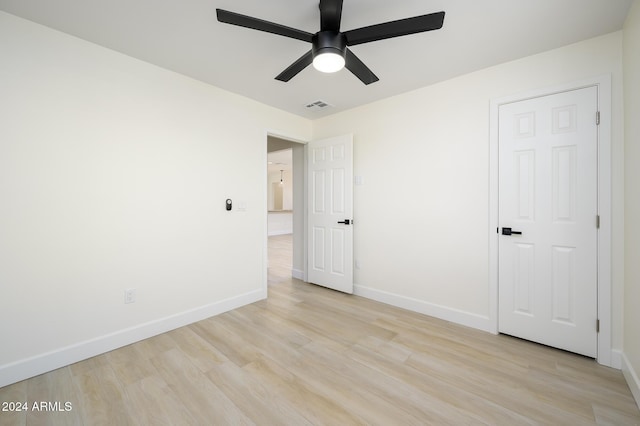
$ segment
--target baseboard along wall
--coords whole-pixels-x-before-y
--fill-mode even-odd
[[[640,408],[640,379],[637,372],[635,371],[633,367],[624,353],[622,353],[622,371],[625,378],[627,382],[638,407]]]
[[[459,310],[444,306],[430,303],[425,301],[396,294],[360,285],[354,285],[354,294],[397,307],[413,311],[458,324],[488,332],[492,332],[491,322],[488,316],[484,316]]]
[[[263,288],[204,306],[108,334],[22,360],[0,366],[0,388],[56,369],[57,369],[122,347],[175,329],[240,307],[266,298]]]

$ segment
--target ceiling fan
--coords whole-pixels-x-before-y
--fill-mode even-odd
[[[376,82],[380,79],[347,47],[379,40],[434,30],[442,28],[445,15],[444,11],[383,23],[342,32],[340,30],[343,0],[320,0],[320,30],[315,34],[256,18],[220,9],[216,9],[218,21],[266,32],[304,41],[312,44],[312,49],[297,60],[275,78],[280,81],[287,82],[309,65],[313,63],[315,68],[323,72],[335,72],[345,67],[366,85]]]

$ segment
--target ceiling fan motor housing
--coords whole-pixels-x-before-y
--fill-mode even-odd
[[[314,58],[323,53],[332,53],[337,54],[345,58],[346,54],[346,47],[347,47],[345,34],[335,31],[320,31],[313,36],[312,41],[312,50]]]

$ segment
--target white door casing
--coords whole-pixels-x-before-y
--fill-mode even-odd
[[[598,184],[598,135],[596,121],[598,106],[598,88],[594,86],[501,105],[499,111],[498,148],[499,153],[498,252],[498,323],[500,332],[593,357],[597,356],[598,250],[597,246]],[[502,235],[505,227],[523,234]]]
[[[308,255],[307,278],[309,282],[347,293],[353,293],[353,138],[351,134],[310,142],[307,149],[308,202],[307,211],[308,218],[307,223]]]

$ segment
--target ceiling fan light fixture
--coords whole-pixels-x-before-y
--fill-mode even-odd
[[[338,71],[345,67],[346,45],[346,39],[343,34],[335,31],[321,31],[313,36],[312,41],[313,66],[317,70],[326,73],[333,73]]]
[[[332,51],[321,53],[316,55],[313,60],[313,65],[315,69],[321,72],[326,73],[333,73],[338,71],[344,68],[345,64],[345,58],[341,55],[337,53]]]

